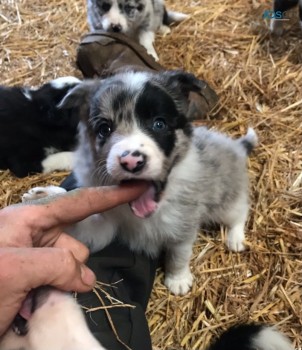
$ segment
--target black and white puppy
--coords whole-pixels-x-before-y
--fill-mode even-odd
[[[145,47],[148,53],[158,60],[157,54],[153,46],[156,31],[161,31],[164,35],[170,32],[168,25],[174,22],[179,22],[187,18],[187,15],[181,13],[170,11],[166,11],[164,4],[164,0],[87,0],[87,5],[88,23],[91,31],[102,30],[110,32],[120,32],[125,34],[138,42]]]
[[[46,288],[42,288],[34,291],[34,296],[31,296],[32,301],[26,301],[32,304],[30,311],[23,310],[23,314],[26,313],[27,322],[22,323],[16,319],[11,328],[0,340],[0,350],[106,350],[96,340],[89,330],[86,323],[81,309],[72,296],[54,289]],[[289,340],[274,328],[263,325],[240,325],[231,328],[221,335],[207,350],[251,350],[255,349],[260,350],[293,350]]]
[[[207,350],[275,350],[294,350],[288,338],[279,332],[278,332],[276,328],[261,324],[244,324],[235,326],[229,329],[220,336]]]
[[[70,169],[72,157],[70,152],[74,147],[76,143],[76,139],[78,120],[78,112],[71,108],[63,110],[58,108],[57,105],[71,88],[77,85],[81,81],[74,77],[63,77],[54,80],[37,89],[33,89],[21,87],[8,87],[0,86],[0,169],[10,169],[17,177],[23,177],[35,172],[49,172],[55,170],[61,170]]]
[[[274,7],[273,9],[275,14],[278,12],[282,14],[291,9],[299,4],[299,9],[300,25],[302,30],[302,0],[274,0]],[[283,32],[283,18],[275,18],[271,19],[270,27],[272,32],[277,35],[281,35]]]
[[[251,128],[245,137],[234,140],[222,134],[210,131],[202,127],[193,129],[186,115],[189,103],[188,96],[191,91],[198,91],[203,88],[203,83],[190,74],[172,71],[159,73],[129,72],[106,79],[84,82],[71,90],[61,103],[62,108],[80,107],[79,144],[75,156],[74,172],[79,186],[115,185],[125,180],[143,179],[150,182],[148,191],[130,205],[124,205],[106,212],[101,215],[95,215],[70,228],[69,232],[95,252],[109,244],[117,235],[134,251],[144,252],[153,257],[159,255],[162,249],[167,250],[165,284],[175,294],[184,294],[189,291],[193,279],[189,266],[192,248],[201,224],[216,222],[224,224],[229,228],[227,245],[231,251],[244,251],[244,228],[249,209],[248,198],[248,179],[246,167],[247,156],[256,144],[257,137]],[[26,201],[42,194],[43,188],[35,188],[23,196]],[[44,188],[44,195],[65,191],[61,188]]]
[[[49,287],[42,287],[32,291],[23,304],[19,314],[10,328],[7,332],[0,340],[0,350],[105,350],[94,337],[90,331],[85,320],[83,313],[76,301],[71,295]]]

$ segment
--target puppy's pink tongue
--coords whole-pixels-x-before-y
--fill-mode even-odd
[[[29,320],[30,316],[31,318],[32,313],[33,299],[33,295],[30,291],[26,298],[23,302],[21,307],[19,311],[20,316],[22,316],[25,320]]]
[[[153,185],[150,185],[147,191],[142,194],[139,198],[135,200],[130,203],[130,206],[132,210],[135,215],[141,218],[145,218],[149,216],[156,210],[158,205],[155,201],[155,189]]]

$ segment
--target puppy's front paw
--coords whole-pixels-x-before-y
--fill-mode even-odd
[[[159,60],[159,58],[155,50],[154,49],[153,47],[151,50],[151,48],[147,50],[148,54],[152,56],[153,56],[153,57],[157,63]]]
[[[183,295],[189,292],[193,282],[193,277],[192,273],[188,271],[186,274],[176,275],[167,274],[164,282],[167,287],[171,292],[172,293],[176,295]]]
[[[166,25],[162,25],[159,29],[160,34],[161,34],[165,37],[167,35],[171,33],[171,31],[170,27],[169,27]]]
[[[22,195],[22,202],[24,203],[29,201],[38,199],[57,194],[66,192],[67,191],[63,188],[56,186],[48,186],[44,187],[35,187],[31,189],[27,192]]]
[[[227,246],[230,251],[237,252],[241,252],[245,250],[246,250],[246,246],[244,244],[244,240],[240,239],[242,238],[232,237],[228,237],[227,241],[226,242]]]

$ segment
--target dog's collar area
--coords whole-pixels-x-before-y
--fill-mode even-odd
[[[19,314],[18,313],[14,320],[12,324],[12,329],[15,334],[19,336],[25,336],[28,332],[27,320],[24,318]]]

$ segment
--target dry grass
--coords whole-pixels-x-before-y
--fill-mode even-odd
[[[168,68],[183,68],[209,81],[222,98],[217,113],[204,123],[235,136],[243,134],[249,125],[254,127],[259,135],[260,145],[249,161],[252,209],[246,231],[250,249],[241,255],[226,251],[221,238],[225,233],[217,234],[202,232],[195,246],[192,264],[195,280],[192,291],[184,297],[171,296],[162,284],[162,273],[158,274],[147,313],[154,345],[162,349],[204,349],[209,341],[227,327],[238,322],[260,321],[275,324],[290,337],[296,348],[302,346],[302,215],[301,209],[302,181],[302,69],[302,35],[295,20],[287,24],[289,30],[281,39],[269,36],[267,25],[261,17],[264,10],[272,7],[269,0],[231,0],[175,1],[168,4],[174,9],[188,13],[192,16],[173,30],[172,34],[163,38],[158,37],[156,44],[161,63]],[[86,32],[86,13],[84,0],[2,0],[0,7],[0,67],[2,84],[20,84],[35,85],[62,75],[80,75],[74,64],[75,53],[81,35]],[[37,175],[20,180],[13,177],[7,172],[0,172],[0,202],[2,206],[18,201],[20,194],[29,187],[46,183],[58,183],[66,174]]]

